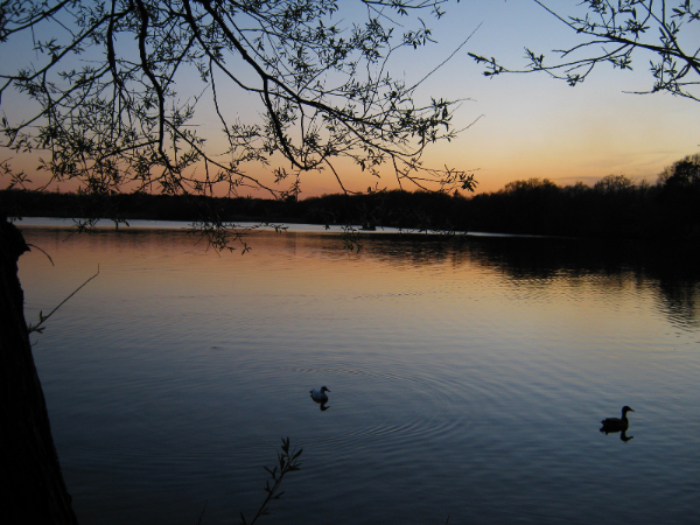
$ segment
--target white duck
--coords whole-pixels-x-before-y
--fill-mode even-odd
[[[324,404],[324,403],[328,402],[328,396],[324,393],[331,391],[325,386],[323,386],[319,389],[314,389],[310,391],[311,398],[316,402]]]

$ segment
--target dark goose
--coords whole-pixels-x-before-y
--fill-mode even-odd
[[[629,421],[627,417],[627,412],[634,412],[634,410],[628,406],[624,406],[622,409],[622,418],[609,418],[602,420],[602,425],[600,431],[606,434],[617,432],[624,432],[628,429],[629,425]]]

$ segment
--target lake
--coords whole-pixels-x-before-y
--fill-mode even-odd
[[[251,252],[217,254],[181,231],[144,230],[73,235],[62,229],[25,228],[25,238],[51,255],[52,260],[36,249],[20,258],[20,277],[25,291],[27,320],[34,323],[98,270],[100,274],[50,318],[44,334],[32,334],[34,354],[47,401],[58,455],[81,524],[195,524],[200,517],[204,525],[238,523],[240,511],[250,520],[263,500],[265,481],[284,437],[303,450],[301,470],[285,477],[283,493],[260,523],[409,524],[696,524],[700,510],[700,278],[693,265],[631,245],[556,239],[470,237],[459,243],[440,238],[377,235],[363,239],[360,253],[348,251],[338,236],[312,232],[262,233],[248,237]],[[622,405],[630,405],[628,441],[598,432],[604,417],[619,417]],[[331,389],[326,411],[310,399],[309,391],[324,385]]]

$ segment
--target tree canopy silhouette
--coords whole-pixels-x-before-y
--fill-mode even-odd
[[[16,118],[2,118],[3,147],[18,152],[39,150],[49,183],[76,180],[87,193],[151,190],[172,194],[199,193],[236,195],[241,186],[262,189],[274,197],[297,196],[304,171],[328,170],[347,193],[338,163],[352,161],[356,169],[380,177],[380,166],[389,164],[400,186],[473,189],[473,175],[451,168],[432,169],[421,162],[428,144],[456,136],[452,121],[457,101],[435,98],[420,104],[414,98],[420,82],[409,84],[388,74],[390,58],[401,47],[417,48],[433,41],[431,30],[414,12],[427,11],[439,18],[446,0],[361,0],[350,5],[333,0],[53,0],[9,0],[0,7],[0,41],[4,47],[30,45],[37,61],[16,70],[7,61],[0,68],[0,96],[29,104]],[[6,160],[4,167],[14,185],[26,184],[29,174],[14,171]],[[222,132],[214,138],[199,126],[211,114]],[[262,169],[273,173],[275,185],[260,175]],[[251,105],[258,113],[248,116]]]
[[[383,164],[391,167],[399,185],[450,190],[456,186],[469,190],[475,186],[473,174],[446,167],[437,170],[423,164],[422,155],[429,144],[456,136],[452,115],[459,101],[432,98],[424,103],[416,101],[416,90],[431,72],[413,84],[390,76],[390,58],[401,48],[418,48],[433,41],[431,30],[415,13],[428,12],[439,18],[446,0],[359,0],[353,3],[325,0],[3,0],[0,4],[0,44],[4,53],[0,69],[0,148],[10,154],[38,153],[41,170],[48,174],[43,185],[76,181],[84,194],[99,196],[145,191],[175,195],[212,195],[219,186],[218,195],[236,195],[241,187],[261,188],[274,198],[295,200],[304,172],[327,169],[347,194],[339,164],[380,177]],[[16,259],[29,248],[0,208],[0,304],[3,387],[0,408],[3,448],[0,459],[9,490],[3,514],[12,523],[76,523],[51,436],[47,412],[31,352]],[[33,175],[17,170],[8,158],[0,159],[0,171],[15,188],[28,186]],[[218,233],[227,228],[214,213],[204,217]],[[217,121],[218,138],[202,125],[208,118]],[[273,184],[260,175],[262,169],[274,173]],[[226,236],[214,238],[226,245]]]
[[[643,93],[668,92],[700,102],[700,47],[696,38],[700,25],[700,5],[692,0],[661,1],[647,0],[586,0],[570,8],[569,14],[564,14],[562,8],[549,7],[553,2],[533,0],[538,5],[583,38],[581,42],[568,48],[553,50],[559,56],[553,61],[545,60],[545,55],[526,48],[526,57],[529,61],[523,69],[514,69],[505,66],[495,58],[489,58],[473,53],[468,54],[478,62],[486,65],[485,75],[490,76],[506,73],[517,73],[543,71],[555,78],[564,80],[574,86],[584,81],[596,66],[607,63],[618,69],[632,69],[634,52],[645,51],[651,52],[650,70],[654,80],[651,88]]]

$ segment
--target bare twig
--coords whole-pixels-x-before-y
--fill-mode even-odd
[[[36,325],[28,324],[27,328],[28,334],[35,332],[42,333],[44,329],[43,324],[59,309],[85,286],[99,275],[100,272],[98,264],[98,271],[77,288],[52,310],[49,314],[45,315],[40,310],[39,317],[39,321]]]
[[[272,469],[265,467],[265,470],[270,474],[272,485],[267,480],[265,488],[267,495],[265,499],[250,523],[248,522],[241,511],[240,517],[240,525],[253,525],[260,517],[268,514],[268,504],[273,500],[279,499],[283,493],[279,491],[284,476],[290,472],[299,470],[301,465],[298,461],[303,449],[295,450],[291,450],[289,437],[282,439],[281,453],[278,452],[278,465]]]

